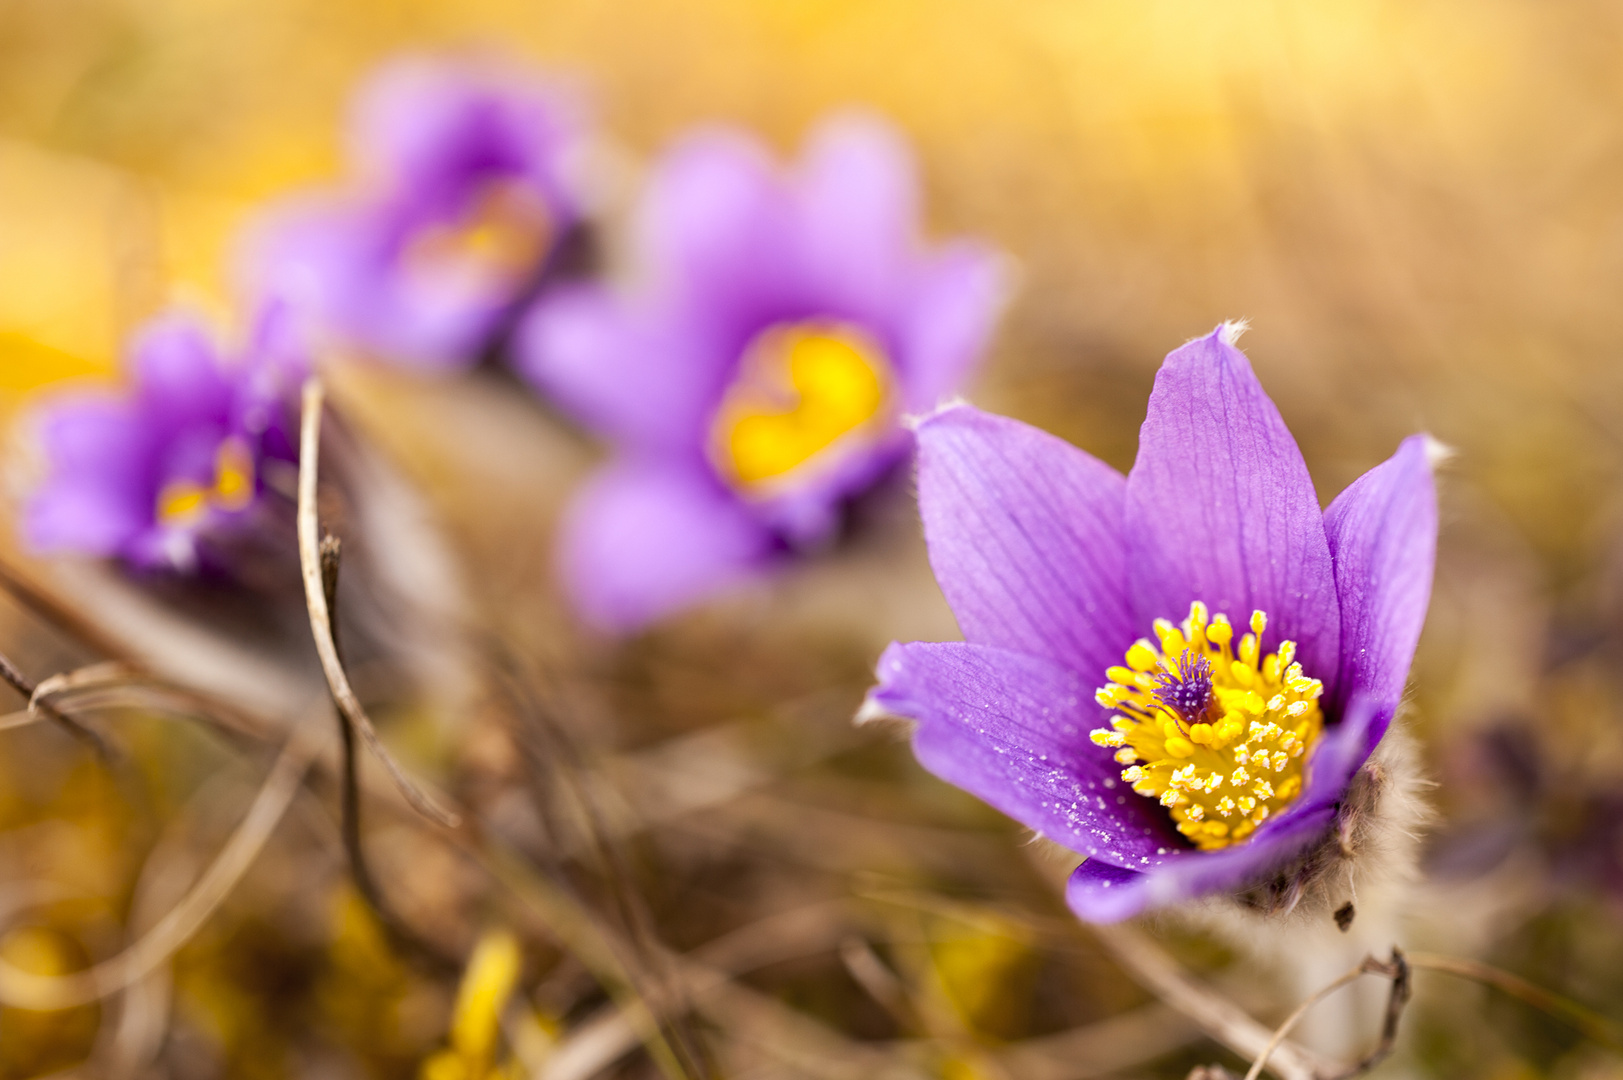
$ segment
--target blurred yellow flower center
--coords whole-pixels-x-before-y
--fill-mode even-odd
[[[1217,849],[1245,839],[1270,816],[1292,803],[1302,791],[1304,756],[1322,733],[1321,684],[1294,662],[1296,643],[1283,640],[1276,653],[1261,655],[1266,614],[1254,611],[1248,632],[1233,650],[1233,628],[1223,613],[1208,617],[1207,606],[1196,600],[1181,627],[1161,618],[1153,624],[1160,647],[1143,638],[1126,650],[1125,665],[1108,668],[1109,683],[1095,693],[1100,705],[1118,710],[1111,727],[1092,731],[1092,742],[1116,749],[1116,760],[1127,767],[1120,776],[1141,796],[1157,798],[1169,811],[1179,830],[1203,850]]]
[[[465,212],[454,220],[424,226],[408,241],[404,257],[407,265],[430,272],[464,274],[479,286],[516,285],[536,270],[554,239],[554,222],[545,201],[527,186],[511,180],[487,182],[471,199]]]
[[[156,515],[160,524],[171,527],[185,527],[196,524],[208,509],[238,511],[246,508],[253,500],[255,493],[254,464],[250,449],[242,439],[234,436],[222,441],[216,453],[214,481],[210,487],[191,480],[174,480],[163,486],[157,498]]]
[[[737,379],[725,394],[712,426],[712,457],[722,474],[748,494],[772,494],[793,474],[833,463],[842,448],[873,434],[888,418],[890,368],[883,352],[869,336],[855,327],[834,322],[811,321],[773,326],[757,336],[746,350]]]

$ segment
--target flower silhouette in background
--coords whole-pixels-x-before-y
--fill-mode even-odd
[[[296,472],[296,393],[307,364],[286,307],[267,307],[240,357],[227,357],[199,319],[178,311],[159,316],[135,337],[129,349],[130,386],[125,394],[100,390],[71,392],[41,406],[35,418],[47,472],[25,507],[22,526],[26,543],[37,552],[114,557],[138,568],[190,572],[220,569],[210,561],[208,542],[251,527],[268,491],[267,480],[280,465],[288,477]]]
[[[1201,894],[1262,891],[1269,911],[1293,906],[1358,839],[1379,776],[1357,777],[1393,720],[1425,616],[1435,556],[1437,518],[1429,440],[1415,435],[1321,511],[1299,449],[1226,326],[1169,354],[1155,381],[1134,467],[1126,477],[1065,442],[1017,422],[960,405],[941,410],[918,425],[919,499],[933,568],[966,642],[892,644],[863,712],[917,720],[914,749],[924,767],[1087,858],[1071,876],[1067,899],[1083,918],[1105,922]]]
[[[466,59],[412,57],[389,64],[359,93],[352,119],[348,152],[355,175],[347,190],[294,198],[271,210],[250,233],[246,274],[260,291],[290,299],[332,346],[395,364],[430,370],[460,369],[474,363],[499,340],[518,310],[538,291],[581,225],[581,201],[570,177],[582,143],[583,126],[572,98],[518,66],[495,58]]]
[[[1000,259],[966,241],[924,251],[917,235],[917,184],[909,154],[899,137],[879,120],[851,115],[828,120],[811,135],[795,170],[781,172],[754,141],[727,130],[693,134],[654,168],[640,209],[638,288],[624,293],[587,285],[557,290],[535,308],[520,331],[518,363],[540,390],[614,445],[615,458],[577,499],[561,531],[560,562],[566,584],[585,618],[608,631],[628,631],[719,590],[787,553],[813,548],[833,536],[844,503],[883,476],[907,450],[901,415],[931,409],[960,386],[981,355],[1005,293]]]

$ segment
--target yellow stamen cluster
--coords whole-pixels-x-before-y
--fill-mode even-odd
[[[879,346],[858,328],[831,322],[810,321],[775,325],[756,337],[744,354],[737,379],[725,395],[711,427],[711,454],[721,473],[747,494],[769,496],[777,492],[790,475],[831,463],[843,443],[888,421],[889,367]]]
[[[1137,794],[1158,799],[1170,812],[1180,832],[1207,851],[1246,839],[1262,822],[1291,803],[1302,792],[1304,756],[1322,733],[1321,681],[1307,676],[1295,659],[1296,643],[1283,640],[1274,654],[1261,654],[1266,614],[1253,612],[1249,632],[1234,646],[1234,630],[1224,613],[1209,616],[1205,604],[1196,600],[1181,627],[1161,618],[1153,625],[1160,646],[1142,638],[1126,651],[1125,665],[1108,668],[1109,683],[1095,694],[1100,705],[1117,711],[1111,726],[1091,732],[1093,743],[1116,749],[1116,760],[1126,766],[1121,775]]]
[[[163,486],[156,499],[156,515],[160,525],[181,528],[196,524],[210,508],[231,512],[243,510],[252,502],[255,492],[255,471],[251,450],[241,438],[231,437],[222,441],[216,453],[214,481],[209,487],[192,480],[174,480]]]
[[[554,239],[555,225],[545,201],[525,184],[498,179],[482,186],[469,201],[466,210],[453,221],[429,224],[413,234],[404,251],[405,265],[431,272],[446,272],[466,278],[469,285],[478,288],[499,288],[518,285],[536,272]]]

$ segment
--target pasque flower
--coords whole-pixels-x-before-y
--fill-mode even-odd
[[[1361,771],[1393,721],[1426,612],[1435,555],[1437,517],[1428,438],[1416,434],[1322,510],[1297,445],[1226,326],[1169,354],[1156,379],[1133,468],[1126,477],[1065,442],[1015,421],[956,404],[918,423],[919,499],[932,565],[966,641],[894,644],[883,655],[865,713],[915,719],[914,750],[924,767],[1086,858],[1068,882],[1068,902],[1081,917],[1104,922],[1201,894],[1266,892],[1266,908],[1295,904],[1305,881],[1345,852],[1352,814],[1368,811],[1377,774]]]
[[[513,63],[491,57],[458,59],[410,57],[386,66],[358,95],[350,133],[351,185],[342,191],[301,197],[274,208],[252,232],[247,258],[248,275],[262,290],[291,299],[332,344],[364,353],[381,361],[429,369],[453,369],[474,363],[543,280],[581,219],[581,199],[571,176],[583,135],[576,107],[566,94]]]
[[[830,120],[811,134],[796,169],[781,172],[756,144],[738,133],[717,130],[691,135],[657,163],[647,184],[637,238],[639,288],[621,292],[586,286],[554,292],[531,313],[520,337],[520,366],[546,395],[614,444],[615,458],[577,499],[562,530],[560,560],[566,582],[585,617],[608,630],[628,630],[710,594],[780,556],[827,541],[846,501],[884,475],[907,449],[899,416],[931,408],[960,385],[981,353],[1002,298],[1001,265],[986,249],[961,242],[926,251],[917,240],[916,182],[906,148],[887,125],[855,115]]]
[[[129,349],[130,384],[125,392],[76,390],[43,405],[34,419],[47,472],[25,506],[22,529],[28,546],[41,553],[68,552],[120,559],[136,567],[190,572],[210,569],[208,541],[249,526],[267,493],[267,472],[296,462],[296,393],[307,362],[285,307],[265,308],[241,354],[228,357],[199,320],[178,310],[158,317],[136,336]]]

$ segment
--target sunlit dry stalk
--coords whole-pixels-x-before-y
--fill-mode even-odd
[[[322,577],[320,553],[320,528],[316,503],[321,420],[324,396],[321,380],[313,376],[304,383],[302,403],[297,525],[301,572],[312,633],[326,680],[335,702],[391,776],[401,794],[414,809],[436,823],[453,829],[460,823],[459,815],[437,804],[406,773],[381,740],[354,691],[338,655]]]

